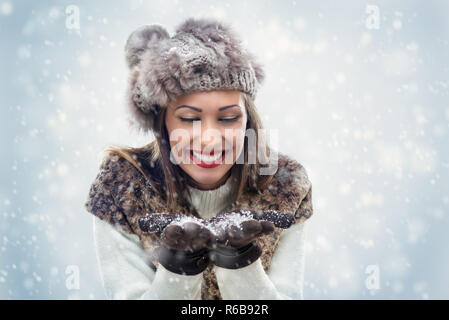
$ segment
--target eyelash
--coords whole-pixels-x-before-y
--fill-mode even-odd
[[[221,121],[226,122],[233,122],[237,121],[240,116],[237,116],[233,118],[224,119],[220,119]],[[180,117],[181,121],[186,122],[192,122],[196,120],[200,120],[196,118],[184,118]]]

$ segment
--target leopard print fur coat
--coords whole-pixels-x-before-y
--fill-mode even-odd
[[[90,188],[85,206],[86,210],[98,217],[131,234],[137,234],[143,247],[152,257],[152,267],[155,272],[159,264],[152,254],[154,249],[160,244],[158,238],[152,234],[143,233],[139,228],[138,219],[148,213],[154,212],[170,212],[165,202],[156,192],[145,178],[130,162],[116,154],[109,154],[103,158],[99,171]],[[267,188],[258,192],[244,192],[239,200],[234,202],[229,206],[228,210],[243,208],[255,210],[276,210],[294,215],[296,223],[300,223],[311,217],[313,213],[312,198],[312,186],[304,167],[294,159],[278,151],[278,168]],[[273,255],[283,229],[275,227],[275,232],[261,237],[257,240],[263,251],[261,259],[264,270],[268,272]],[[212,263],[203,273],[203,278],[200,297],[204,300],[222,299],[217,282]],[[183,213],[188,215],[199,216],[194,207],[188,202],[184,202]],[[150,177],[158,167],[143,162],[141,167]]]

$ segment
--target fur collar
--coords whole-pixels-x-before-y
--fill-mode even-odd
[[[302,212],[298,211],[301,203],[304,199],[311,200],[311,182],[304,167],[298,162],[284,153],[278,152],[278,168],[269,185],[262,191],[256,192],[245,190],[238,201],[231,204],[227,209],[230,211],[240,208],[245,208],[255,210],[275,210],[296,215],[296,218],[302,218],[301,222],[311,216],[312,212],[310,202],[310,208],[305,206]],[[147,208],[155,212],[168,212],[164,201],[162,201],[158,195],[148,202],[152,204],[152,208]],[[187,201],[185,201],[185,213],[198,216],[196,209]],[[145,166],[153,169],[148,174],[160,177],[160,173],[156,172],[162,169],[155,167]]]

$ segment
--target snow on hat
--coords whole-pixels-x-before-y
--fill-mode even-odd
[[[176,33],[172,38],[164,27],[159,24],[153,24],[140,27],[130,34],[125,46],[126,61],[130,71],[126,96],[126,103],[131,115],[130,124],[145,132],[154,130],[154,118],[161,109],[166,107],[178,96],[188,93],[199,91],[222,90],[237,90],[247,93],[254,101],[258,89],[265,78],[265,73],[261,64],[257,62],[254,55],[242,48],[241,41],[236,35],[230,25],[207,18],[188,18],[176,28]]]

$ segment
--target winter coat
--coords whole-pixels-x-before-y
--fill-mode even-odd
[[[87,211],[102,219],[127,232],[138,236],[143,247],[151,256],[153,270],[157,269],[158,263],[152,251],[159,245],[159,240],[155,235],[142,232],[139,227],[138,219],[149,213],[171,212],[162,198],[139,171],[127,160],[115,154],[109,154],[102,161],[100,169],[91,186],[85,206]],[[276,210],[294,215],[295,223],[300,223],[311,217],[313,213],[312,198],[312,186],[305,169],[300,163],[285,154],[278,152],[278,168],[268,187],[257,193],[245,189],[238,202],[233,202],[225,211],[230,211],[241,208],[256,210]],[[256,240],[262,249],[261,259],[265,272],[269,271],[271,260],[283,229],[275,227],[275,231]],[[219,290],[212,263],[204,270],[200,296],[203,300],[222,299]],[[140,161],[141,169],[150,177],[161,177],[161,168],[145,161]],[[182,213],[193,216],[200,217],[193,206],[188,201],[184,201]]]

